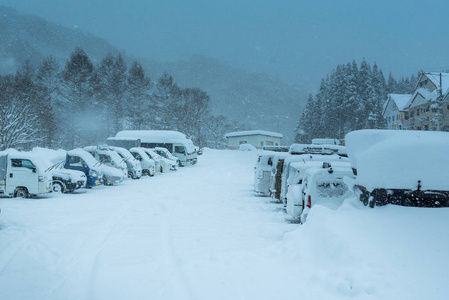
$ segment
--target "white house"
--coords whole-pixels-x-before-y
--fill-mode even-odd
[[[250,131],[244,131],[228,133],[225,136],[228,142],[228,149],[239,149],[241,144],[248,144],[252,145],[257,148],[260,149],[265,146],[280,146],[283,135],[279,133],[272,132],[259,130],[254,130]]]
[[[405,111],[407,107],[410,103],[412,95],[408,94],[388,94],[388,98],[384,105],[383,110],[383,116],[387,122],[387,129],[391,129],[400,130],[406,129],[405,116]]]

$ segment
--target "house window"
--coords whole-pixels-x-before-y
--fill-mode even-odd
[[[247,144],[247,141],[239,141],[239,144]]]
[[[410,117],[414,117],[414,111],[411,111],[410,113]]]
[[[395,116],[393,116],[392,119],[392,121],[395,121]]]
[[[417,112],[417,116],[421,115],[420,114],[420,110],[418,108]]]

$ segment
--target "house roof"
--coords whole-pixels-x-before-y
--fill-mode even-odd
[[[442,93],[445,94],[449,91],[449,73],[442,73],[430,72],[428,73],[424,73],[429,80],[431,80],[434,85],[438,88],[440,87],[440,73],[441,75],[441,79]]]
[[[225,136],[226,138],[243,136],[262,135],[275,137],[282,138],[283,138],[283,135],[279,133],[272,132],[260,130],[253,130],[251,131],[247,131],[233,132],[225,134]]]
[[[424,88],[418,88],[413,94],[410,99],[410,102],[408,103],[406,108],[408,108],[412,107],[418,94],[422,96],[426,101],[433,101],[437,99],[438,97],[438,90],[435,90],[432,92]]]
[[[392,100],[393,100],[400,111],[404,110],[405,108],[408,104],[411,99],[412,94],[389,94],[389,97],[390,95]]]
[[[413,95],[409,94],[388,94],[388,98],[386,102],[385,101],[383,109],[384,115],[388,105],[389,101],[394,101],[394,102],[397,107],[399,111],[403,111],[409,104],[412,98],[410,97]]]

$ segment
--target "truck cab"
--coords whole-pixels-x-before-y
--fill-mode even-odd
[[[0,154],[0,194],[15,197],[22,197],[24,198],[50,192],[52,184],[52,176],[50,172],[46,172],[44,166],[39,163],[39,159],[30,155],[18,152]]]

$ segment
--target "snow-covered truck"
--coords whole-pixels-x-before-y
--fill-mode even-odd
[[[445,132],[386,130],[359,130],[346,134],[346,146],[353,171],[356,176],[353,189],[363,203],[372,207],[390,204],[424,207],[449,207],[449,157],[448,153],[449,145],[449,133]]]
[[[124,147],[128,149],[127,145],[133,145],[133,147],[142,147],[151,149],[157,147],[164,147],[180,160],[180,166],[192,165],[197,163],[197,152],[196,148],[191,140],[187,138],[185,134],[176,131],[160,130],[125,130],[117,133],[115,137],[109,138],[107,140],[108,145]]]
[[[17,151],[9,151],[5,152],[0,152],[0,195],[25,198],[36,195],[48,193],[51,191],[52,183],[52,173],[46,171],[46,167],[39,163],[39,159]]]

